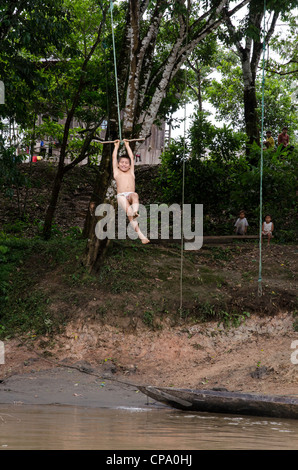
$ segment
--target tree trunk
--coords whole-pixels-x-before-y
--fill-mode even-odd
[[[263,47],[262,35],[263,7],[256,9],[256,5],[252,2],[249,6],[248,18],[247,19],[249,25],[255,29],[254,37],[249,35],[242,37],[245,41],[245,46],[241,44],[241,35],[239,30],[233,25],[229,14],[226,13],[225,20],[229,33],[230,37],[235,45],[241,62],[244,87],[244,111],[246,131],[248,139],[248,144],[246,147],[246,154],[249,155],[251,146],[254,142],[260,145],[260,117],[257,110],[258,106],[255,83],[256,79],[258,66],[260,61]],[[268,44],[274,32],[275,26],[280,12],[275,11],[271,20],[270,26],[265,37],[265,44]],[[258,160],[250,160],[252,164],[258,164]]]
[[[100,163],[97,177],[94,184],[93,193],[90,200],[89,207],[86,217],[83,232],[83,237],[87,239],[86,250],[83,258],[83,262],[89,272],[98,272],[107,251],[112,241],[107,238],[102,240],[98,239],[95,232],[95,228],[97,223],[100,218],[95,215],[95,211],[97,206],[105,201],[107,192],[111,183],[112,175],[111,146],[112,144],[105,144],[103,148],[102,158]],[[117,138],[117,134],[114,132],[110,138],[113,140]]]
[[[111,240],[107,238],[101,240],[96,237],[95,228],[98,220],[93,213],[90,222],[90,238],[88,238],[87,244],[83,261],[84,264],[87,268],[89,272],[97,273],[100,269],[106,253],[111,243]]]
[[[51,236],[51,232],[53,220],[57,205],[59,195],[62,183],[63,177],[63,167],[58,167],[53,186],[52,191],[51,198],[46,212],[44,225],[43,230],[43,238],[47,241]]]
[[[251,146],[255,142],[259,145],[260,139],[259,118],[257,110],[258,106],[256,94],[256,89],[254,84],[252,84],[244,88],[244,113],[245,117],[246,133],[248,137],[248,145]]]
[[[228,2],[227,0],[220,0],[216,9],[212,8],[195,21],[189,28],[187,38],[187,20],[185,16],[184,1],[180,0],[181,5],[175,12],[175,18],[177,29],[177,33],[172,46],[169,50],[167,57],[156,68],[156,52],[155,47],[165,11],[169,5],[163,0],[158,0],[154,9],[150,11],[148,3],[137,0],[130,0],[127,13],[126,26],[123,36],[122,49],[119,55],[121,62],[120,74],[118,78],[123,114],[123,128],[122,133],[126,138],[139,136],[146,137],[150,135],[153,124],[157,118],[161,103],[171,82],[175,75],[200,41],[213,32],[223,21],[221,14]],[[83,234],[88,240],[85,256],[85,263],[89,270],[97,270],[110,243],[106,240],[101,241],[96,239],[95,230],[96,222],[95,211],[96,205],[103,202],[111,179],[110,157],[105,153],[102,158],[99,175],[97,179],[86,220]],[[243,0],[230,12],[231,16],[250,1],[249,0]],[[203,22],[201,28],[196,28],[199,22]],[[142,21],[146,9],[146,20]],[[118,116],[112,111],[113,116]]]
[[[108,189],[111,182],[112,175],[111,152],[110,148],[110,144],[105,144],[103,148],[102,158],[100,164],[98,172],[94,185],[93,192],[90,199],[89,208],[85,221],[84,226],[83,233],[83,237],[86,238],[91,239],[93,235],[95,226],[96,225],[94,213],[97,206],[104,201]]]

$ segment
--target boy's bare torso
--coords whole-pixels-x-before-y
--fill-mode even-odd
[[[114,178],[116,182],[117,188],[117,193],[128,192],[135,192],[135,177],[133,173],[129,170],[125,172],[119,169],[114,172]]]
[[[138,223],[135,219],[139,216],[138,212],[139,206],[139,202],[138,195],[135,191],[134,157],[131,149],[129,145],[129,141],[124,139],[124,142],[128,156],[123,156],[118,159],[117,158],[120,141],[118,140],[114,141],[113,162],[113,174],[117,187],[117,195],[118,203],[125,211],[129,219],[132,226],[137,233],[143,244],[150,243],[147,238],[141,231]]]
[[[117,193],[131,192],[135,192],[135,186],[134,163],[134,156],[127,140],[124,139],[123,143],[124,142],[127,153],[127,155],[120,156],[119,161],[117,157],[120,144],[120,140],[115,141],[114,145],[113,158],[113,175],[117,185]]]

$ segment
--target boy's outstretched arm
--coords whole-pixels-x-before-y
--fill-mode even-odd
[[[131,171],[134,172],[134,156],[132,151],[130,147],[129,141],[125,139],[123,139],[124,145],[125,143],[126,150],[131,161]]]
[[[117,171],[118,169],[118,163],[117,159],[119,146],[120,144],[120,140],[116,140],[114,143],[114,148],[112,156],[112,163],[114,176]]]

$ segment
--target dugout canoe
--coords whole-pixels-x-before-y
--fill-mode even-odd
[[[139,390],[146,395],[159,402],[178,409],[186,411],[232,414],[280,418],[289,419],[298,419],[298,397],[292,396],[283,396],[261,395],[250,393],[243,393],[226,391],[182,389],[147,386],[138,386]]]

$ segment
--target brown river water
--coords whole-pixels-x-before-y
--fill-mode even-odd
[[[58,405],[0,405],[0,450],[177,450],[298,450],[298,421],[277,419],[200,413],[184,412],[163,407],[157,408],[143,407],[95,408]]]

